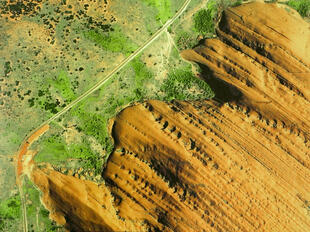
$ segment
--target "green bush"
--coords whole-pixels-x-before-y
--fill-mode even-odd
[[[170,100],[174,99],[181,100],[190,100],[209,99],[214,97],[214,93],[206,82],[197,78],[193,74],[190,70],[185,70],[181,69],[179,70],[175,70],[168,74],[168,78],[166,79],[161,87],[161,91],[163,91],[165,95],[164,100]]]
[[[130,64],[133,69],[135,73],[135,84],[138,89],[142,90],[142,87],[145,81],[150,80],[153,76],[153,75],[148,69],[145,64],[141,61],[140,57],[136,57],[138,58],[133,59]]]
[[[291,7],[295,9],[302,17],[310,17],[310,0],[291,0],[286,3],[286,4]]]
[[[189,49],[193,48],[197,43],[196,37],[195,39],[194,37],[194,33],[191,33],[184,31],[177,36],[176,43],[177,46],[180,50]]]
[[[149,5],[154,7],[157,9],[158,13],[156,17],[156,20],[161,22],[164,23],[172,16],[171,9],[171,0],[142,0],[145,2]]]
[[[0,230],[3,231],[5,230],[3,229],[10,227],[15,220],[19,220],[21,216],[21,203],[19,195],[12,197],[0,202]]]
[[[206,8],[207,9],[202,9],[195,14],[194,17],[194,27],[196,31],[202,34],[206,34],[211,33],[212,35],[215,31],[215,19],[218,12],[218,0],[210,0],[207,5]]]
[[[194,17],[194,26],[195,30],[203,35],[210,34],[214,34],[215,30],[215,23],[222,11],[228,8],[229,7],[234,7],[238,6],[242,4],[242,0],[209,0],[207,5],[205,9],[202,9],[195,14]]]
[[[63,138],[59,135],[54,135],[44,139],[41,144],[42,148],[42,151],[38,152],[40,153],[35,156],[35,161],[38,162],[46,162],[47,160],[53,164],[58,164],[62,162],[70,157],[66,150],[66,144]]]
[[[234,2],[232,2],[231,7],[235,7],[241,5],[242,4],[242,0],[238,0]]]
[[[65,102],[70,102],[75,99],[75,95],[72,89],[72,86],[70,80],[65,71],[61,71],[59,75],[57,76],[56,80],[54,80],[50,82],[52,86],[54,86],[59,93],[60,93],[63,98]]]
[[[97,154],[91,149],[90,145],[87,141],[83,141],[85,142],[77,144],[72,144],[67,147],[68,153],[73,157],[81,160],[82,162],[82,167],[85,169],[93,169],[96,175],[101,173],[101,172],[103,165],[103,159],[99,157],[99,154]]]
[[[194,15],[194,26],[196,31],[202,34],[213,33],[214,33],[214,16],[212,15],[212,11],[204,9],[202,9]]]
[[[121,52],[125,54],[125,55],[129,55],[130,54],[137,49],[137,45],[133,43],[130,39],[125,37],[120,28],[115,28],[113,31],[106,33],[99,32],[98,30],[92,29],[88,31],[84,32],[84,34],[85,38],[97,44],[104,49],[108,51],[115,52]]]

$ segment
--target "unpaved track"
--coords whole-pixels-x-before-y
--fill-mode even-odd
[[[50,125],[46,124],[40,128],[30,135],[26,141],[22,143],[19,150],[17,154],[16,171],[16,180],[18,187],[22,205],[23,226],[23,230],[26,232],[28,231],[28,225],[27,220],[26,207],[25,196],[23,192],[22,180],[21,176],[23,173],[23,164],[24,166],[23,160],[28,151],[28,149],[34,141],[35,141],[48,130],[49,130],[49,126]]]

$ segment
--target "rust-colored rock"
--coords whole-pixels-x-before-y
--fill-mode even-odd
[[[216,91],[217,99],[197,102],[185,102],[175,101],[171,103],[152,101],[137,104],[122,111],[115,119],[112,131],[116,147],[103,173],[105,184],[99,186],[89,181],[82,180],[45,169],[33,168],[32,179],[44,193],[43,202],[52,213],[52,217],[72,231],[251,231],[310,231],[310,135],[310,105],[309,100],[310,74],[310,26],[299,17],[289,16],[285,10],[273,4],[252,3],[225,11],[218,29],[219,39],[206,40],[205,44],[193,50],[183,52],[183,57],[191,61],[199,62],[206,73],[207,80]]]

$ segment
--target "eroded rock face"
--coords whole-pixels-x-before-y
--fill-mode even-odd
[[[280,120],[292,124],[297,124],[307,131],[303,125],[310,125],[309,115],[310,111],[309,99],[310,95],[310,25],[297,16],[291,16],[285,9],[274,4],[252,3],[225,11],[217,31],[219,38],[206,40],[204,45],[192,50],[183,51],[182,56],[186,59],[200,63],[205,71],[207,80],[216,92],[219,101],[229,101],[242,98],[239,104],[254,108],[271,118],[276,117]],[[223,81],[235,87],[225,87]]]
[[[310,76],[310,32],[309,25],[297,17],[289,16],[285,10],[272,4],[252,3],[225,11],[218,30],[219,39],[205,40],[205,44],[193,50],[183,52],[183,58],[200,63],[217,95],[216,99],[197,102],[171,102],[149,101],[126,108],[115,119],[112,131],[116,147],[103,173],[105,183],[99,186],[89,181],[84,181],[49,170],[33,169],[32,178],[44,194],[43,201],[52,213],[52,217],[72,231],[310,231],[310,135],[310,107],[309,100]]]

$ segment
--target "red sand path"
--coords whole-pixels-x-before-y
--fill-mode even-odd
[[[17,184],[20,184],[20,177],[23,172],[23,156],[27,153],[28,149],[29,146],[43,134],[48,130],[49,130],[49,126],[50,125],[46,124],[44,125],[36,131],[31,134],[26,141],[23,142],[17,154]]]

